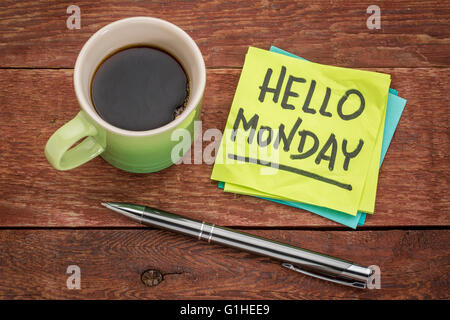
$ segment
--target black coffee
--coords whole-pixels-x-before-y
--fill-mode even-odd
[[[140,46],[120,50],[102,62],[94,74],[91,85],[91,97],[97,113],[106,121],[114,126],[127,130],[140,131],[158,128],[174,120],[175,116],[182,112],[188,99],[189,86],[188,79],[180,63],[168,53],[159,49],[151,47]]]

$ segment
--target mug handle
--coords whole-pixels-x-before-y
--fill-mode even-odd
[[[45,154],[49,162],[58,170],[69,170],[79,166],[99,155],[104,151],[104,147],[99,144],[94,138],[98,133],[96,127],[87,120],[84,111],[80,111],[73,119],[58,129],[49,139],[45,147]],[[71,148],[74,144],[82,138],[86,138],[74,147]]]

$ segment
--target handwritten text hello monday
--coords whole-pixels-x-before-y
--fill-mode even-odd
[[[365,143],[361,138],[357,143],[353,141],[359,139],[353,139],[350,144],[346,137],[341,139],[340,148],[338,146],[338,141],[335,133],[331,133],[325,142],[321,141],[314,132],[300,128],[303,120],[298,116],[294,125],[288,130],[282,122],[277,129],[264,125],[258,127],[259,115],[255,113],[250,119],[244,115],[244,109],[240,107],[234,123],[230,141],[235,141],[236,137],[241,128],[248,132],[248,143],[252,145],[256,133],[256,143],[261,147],[266,147],[273,143],[272,147],[277,150],[282,142],[284,152],[290,152],[292,142],[297,132],[300,137],[297,147],[298,152],[290,155],[291,159],[300,160],[315,156],[315,163],[319,165],[323,161],[328,161],[328,167],[331,172],[334,168],[339,153],[344,157],[343,169],[348,170],[351,159],[358,157]],[[323,95],[322,103],[318,111],[310,105],[312,97],[315,93],[316,81],[311,79],[307,94],[302,106],[296,106],[288,102],[290,97],[299,97],[299,93],[291,89],[294,83],[307,83],[307,79],[286,74],[286,67],[282,66],[277,82],[276,87],[269,87],[269,83],[273,73],[272,69],[268,68],[260,88],[258,100],[262,104],[270,93],[274,103],[280,103],[282,109],[293,110],[300,108],[305,113],[325,117],[337,116],[344,121],[350,121],[356,119],[363,113],[365,106],[365,100],[363,94],[356,89],[348,89],[335,106],[336,115],[329,103],[332,89],[328,87]],[[350,95],[358,97],[360,102],[359,107],[350,113],[344,113],[344,106]],[[283,94],[281,90],[287,77],[287,82]],[[349,150],[349,145],[357,146]],[[307,139],[312,142],[307,143]]]

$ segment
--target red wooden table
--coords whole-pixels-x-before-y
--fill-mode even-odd
[[[2,0],[0,7],[0,299],[78,298],[119,299],[237,298],[294,299],[448,299],[450,266],[450,187],[449,154],[450,4],[445,1],[386,1],[377,3],[381,9],[381,29],[369,30],[366,25],[368,1],[163,1],[151,2],[129,1],[69,1],[47,2]],[[154,174],[134,174],[121,171],[96,158],[80,168],[65,172],[55,171],[46,160],[43,150],[47,140],[54,131],[74,116],[79,109],[73,90],[72,77],[75,60],[83,44],[96,30],[113,21],[130,16],[151,16],[165,19],[178,25],[189,33],[199,45],[207,65],[207,83],[202,112],[203,129],[224,127],[248,45],[269,49],[272,44],[319,63],[384,72],[392,75],[392,85],[408,102],[380,172],[375,215],[368,216],[365,226],[354,231],[308,212],[255,198],[223,193],[210,178],[212,165],[178,165]],[[181,235],[140,226],[99,206],[101,201],[124,201],[149,205],[196,219],[231,227],[368,265],[377,264],[381,269],[381,290],[362,290],[339,286],[283,269],[274,261],[232,249],[200,242]],[[73,3],[81,8],[81,29],[66,28],[66,8]],[[68,265],[78,265],[81,271],[81,290],[69,290],[66,285]],[[158,286],[146,286],[140,276],[148,269],[159,270],[164,278]]]

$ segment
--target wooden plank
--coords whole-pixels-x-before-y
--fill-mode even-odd
[[[345,232],[274,230],[252,230],[247,232],[351,260],[363,265],[378,265],[381,270],[381,289],[363,290],[342,286],[305,276],[283,268],[275,261],[236,250],[215,245],[165,231],[140,230],[0,230],[0,299],[229,299],[449,299],[450,247],[450,230],[373,231]],[[68,290],[66,284],[69,275],[65,273],[69,265],[79,265],[81,273],[81,290]],[[158,286],[148,287],[141,282],[141,273],[148,269],[158,269],[163,275],[163,280]]]
[[[369,15],[365,11],[374,2],[369,0],[339,1],[324,0],[314,1],[219,1],[103,1],[76,1],[81,10],[81,29],[69,30],[66,26],[66,9],[73,1],[60,1],[53,3],[38,0],[24,1],[9,0],[0,2],[0,67],[73,67],[78,53],[82,46],[93,33],[105,25],[119,19],[134,16],[151,16],[165,19],[178,25],[189,33],[199,45],[208,67],[241,67],[248,45],[268,48],[272,44],[292,51],[304,57],[321,63],[352,67],[413,67],[450,66],[450,36],[450,5],[448,1],[435,0],[431,1],[412,0],[396,1],[384,1],[379,5],[381,9],[381,30],[370,30],[365,26]]]
[[[206,164],[173,166],[160,172],[151,174],[132,174],[115,169],[99,157],[81,167],[70,171],[60,172],[52,168],[46,160],[43,152],[46,141],[55,130],[77,114],[79,109],[72,87],[72,70],[0,70],[0,112],[1,116],[0,165],[0,226],[41,227],[136,226],[133,222],[117,215],[100,206],[101,201],[124,201],[145,204],[213,223],[231,226],[312,227],[335,227],[340,225],[305,211],[246,196],[223,193],[210,178],[212,166]],[[382,69],[393,76],[392,84],[408,102],[382,168],[380,176],[375,215],[368,217],[366,226],[450,226],[450,194],[448,160],[450,156],[449,119],[448,114],[449,96],[445,95],[450,73],[450,69]],[[209,70],[202,115],[203,129],[216,128],[223,130],[240,72],[240,70]]]

